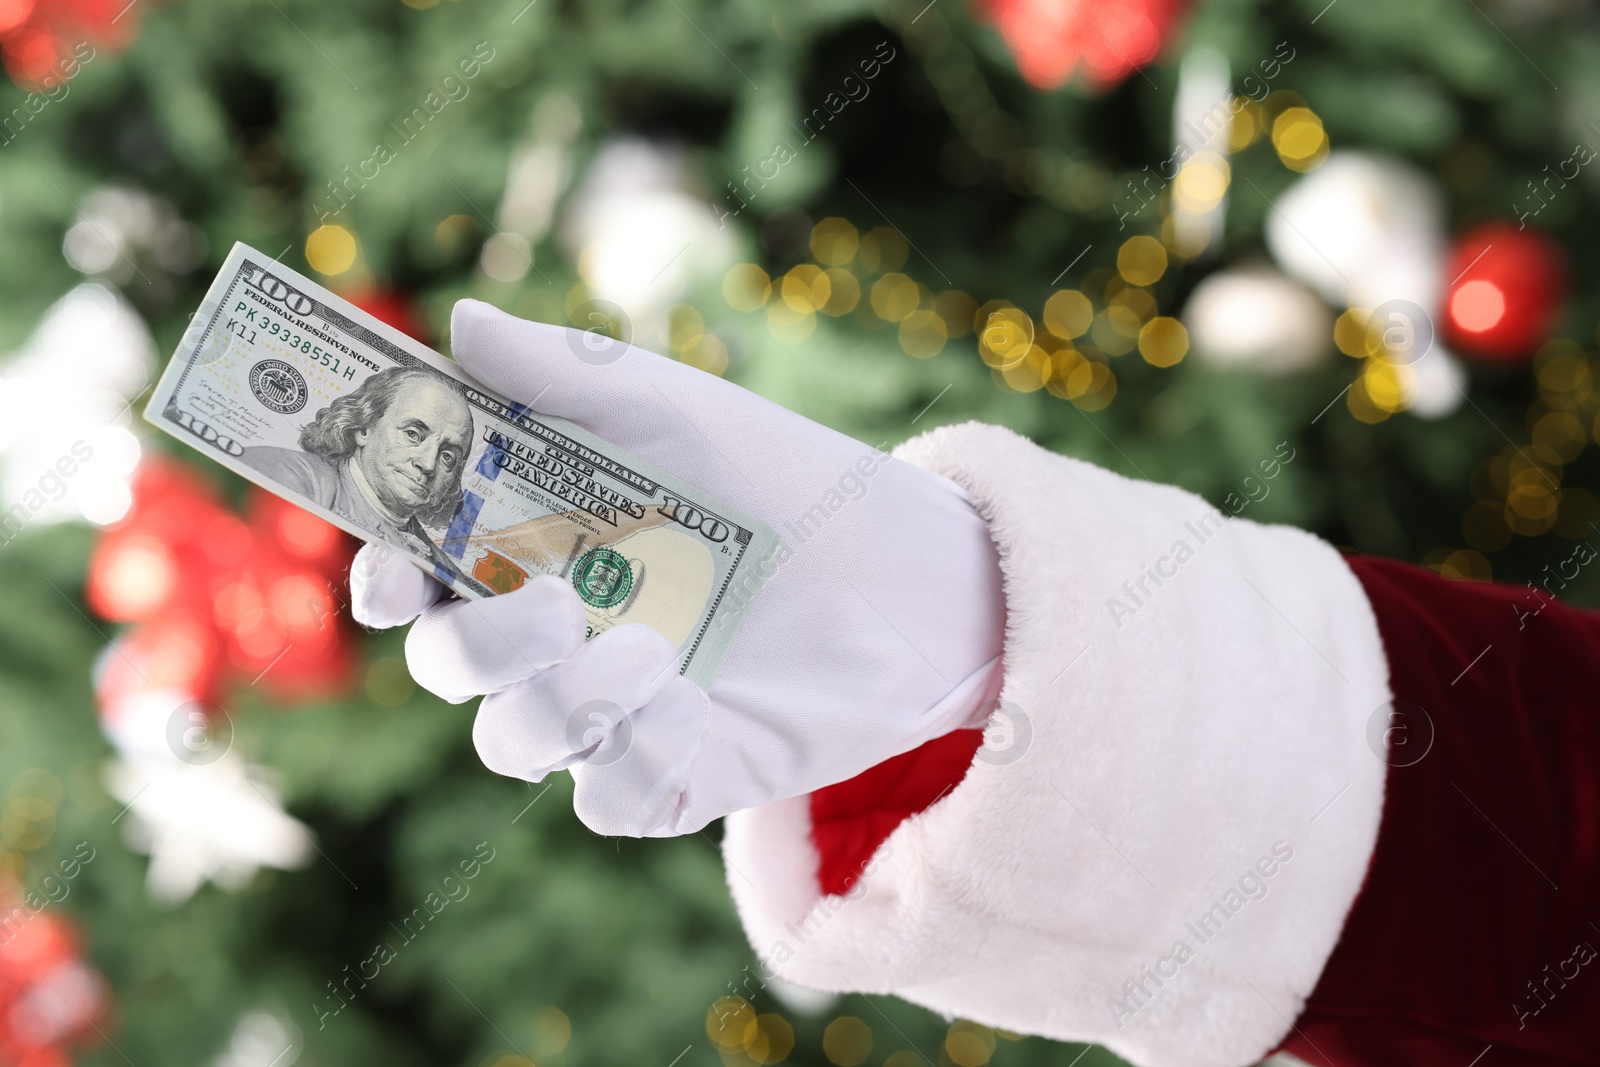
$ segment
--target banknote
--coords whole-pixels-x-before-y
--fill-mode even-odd
[[[623,623],[646,623],[680,647],[680,673],[708,689],[751,599],[725,595],[737,577],[741,589],[761,580],[780,541],[769,528],[683,481],[570,423],[494,393],[471,379],[454,363],[267,256],[239,243],[216,277],[145,410],[147,420],[230,469],[362,539],[400,550],[464,599],[512,592],[537,575],[557,575],[572,584],[586,605],[589,638]]]

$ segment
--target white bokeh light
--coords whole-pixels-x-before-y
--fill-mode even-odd
[[[1443,202],[1429,175],[1391,158],[1346,151],[1333,153],[1321,167],[1303,177],[1278,198],[1267,218],[1265,239],[1275,261],[1285,272],[1309,285],[1335,306],[1374,307],[1390,299],[1408,299],[1433,313],[1442,290],[1441,271],[1445,255]]]
[[[1247,268],[1216,272],[1198,283],[1182,314],[1198,359],[1220,366],[1241,366],[1272,374],[1287,373],[1312,366],[1331,349],[1332,316],[1324,303],[1301,285],[1268,268]]]
[[[145,388],[155,361],[154,345],[141,317],[114,292],[96,283],[79,285],[51,307],[26,343],[0,363],[0,507],[6,518],[6,540],[26,527],[79,518],[105,524],[123,516],[132,502],[128,481],[140,455],[139,441],[130,428],[137,415],[133,401]]]
[[[594,297],[618,304],[633,321],[635,337],[645,337],[655,314],[681,298],[699,274],[724,271],[732,261],[735,248],[732,231],[720,227],[710,205],[690,192],[681,151],[637,138],[611,142],[595,157],[568,206],[560,233]]]

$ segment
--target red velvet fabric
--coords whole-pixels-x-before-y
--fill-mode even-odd
[[[983,738],[983,730],[957,730],[871,768],[856,777],[811,793],[812,840],[819,858],[818,879],[823,894],[844,894],[855,882],[871,856],[902,820],[927,808],[963,779]]]
[[[1380,1067],[1427,1064],[1492,1067],[1600,1063],[1600,890],[1600,616],[1561,605],[1544,592],[1498,584],[1450,582],[1422,569],[1388,561],[1354,557],[1348,560],[1373,605],[1390,664],[1392,686],[1410,743],[1420,742],[1418,706],[1432,723],[1433,745],[1420,761],[1391,760],[1382,824],[1368,877],[1323,974],[1285,1048],[1313,1065]],[[1557,571],[1571,578],[1586,552],[1554,566],[1550,590],[1561,589]]]
[[[1407,744],[1420,744],[1424,711],[1433,737],[1423,759],[1392,758],[1382,824],[1367,878],[1327,967],[1283,1048],[1317,1067],[1549,1067],[1600,1062],[1600,917],[1600,616],[1559,605],[1545,592],[1497,584],[1450,582],[1422,568],[1354,556],[1348,562],[1368,593],[1384,641]],[[814,840],[823,892],[843,893],[900,820],[923,810],[962,780],[983,735],[975,730],[948,735],[811,796]],[[1576,573],[1576,555],[1548,570],[1551,591]]]

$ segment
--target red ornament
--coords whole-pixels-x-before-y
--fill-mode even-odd
[[[997,27],[1024,78],[1037,88],[1050,89],[1064,85],[1081,63],[1090,81],[1101,86],[1114,84],[1155,59],[1187,5],[1185,0],[973,0],[977,15]]]
[[[1512,364],[1525,362],[1550,332],[1567,290],[1566,258],[1559,244],[1541,232],[1498,221],[1478,227],[1458,239],[1448,259],[1444,276],[1450,280],[1443,304],[1445,333],[1450,342],[1462,351],[1490,361]]]
[[[93,1037],[95,1024],[105,1014],[108,998],[105,980],[83,962],[77,940],[62,920],[44,910],[50,903],[34,894],[23,895],[12,883],[0,891],[0,1000],[0,1063],[34,1067],[63,1067],[70,1063],[65,1048]]]
[[[256,684],[281,700],[298,701],[333,693],[347,684],[354,666],[346,625],[340,621],[341,591],[352,552],[352,541],[334,526],[271,494],[254,489],[246,518],[239,517],[221,503],[213,489],[186,467],[157,459],[141,465],[133,481],[134,502],[127,516],[104,534],[90,561],[87,590],[89,605],[107,619],[136,625],[117,640],[100,665],[95,687],[107,722],[116,720],[125,701],[151,691],[185,694],[207,709],[217,709],[229,684]]]
[[[120,49],[130,43],[136,31],[138,12],[125,0],[0,0],[0,47],[7,70],[20,87],[32,91],[49,88],[59,82],[72,79],[81,64],[92,59],[96,48]]]
[[[431,344],[430,333],[422,317],[408,296],[388,290],[369,290],[364,292],[340,294],[354,305],[388,325],[425,344]]]

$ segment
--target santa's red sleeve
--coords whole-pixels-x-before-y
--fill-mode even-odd
[[[1009,1031],[1104,1044],[1137,1065],[1239,1067],[1281,1048],[1317,1065],[1600,1064],[1600,800],[1600,618],[1559,605],[1550,595],[1595,555],[1582,543],[1551,565],[1546,590],[1447,581],[1417,567],[1343,555],[1305,532],[1228,517],[1189,492],[1132,480],[1044,450],[1001,428],[969,423],[920,436],[896,454],[957,481],[973,499],[999,548],[1007,603],[1003,695],[989,732],[957,731],[830,788],[729,816],[725,844],[730,888],[765,975],[824,990],[888,994]]]

